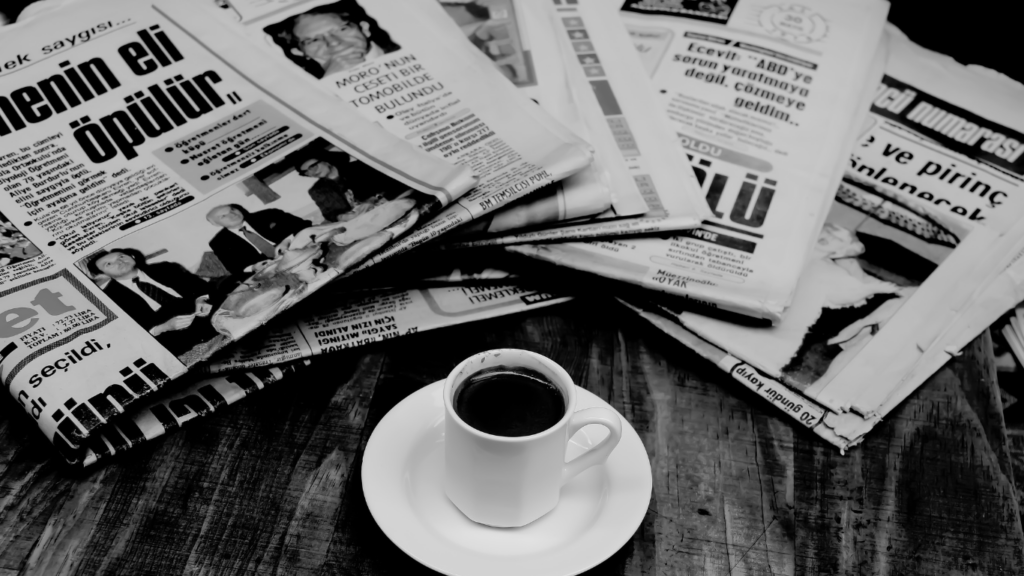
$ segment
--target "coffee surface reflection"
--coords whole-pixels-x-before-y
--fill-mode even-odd
[[[562,393],[557,386],[537,371],[522,367],[495,366],[472,374],[459,385],[453,396],[453,404],[456,414],[471,427],[492,435],[510,437],[528,436],[549,429],[561,420],[566,410],[566,403]]]

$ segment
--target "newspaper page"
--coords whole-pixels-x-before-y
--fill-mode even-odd
[[[894,326],[905,330],[880,333],[857,358],[857,365],[838,374],[836,378],[817,390],[817,397],[845,408],[843,418],[831,427],[838,436],[855,441],[863,436],[879,421],[980,334],[1016,303],[1024,299],[1024,220],[1005,236],[990,250],[1003,255],[996,260],[1001,271],[995,276],[983,276],[985,267],[973,273],[985,279],[971,284],[982,284],[969,298],[951,298],[940,307],[941,317],[954,317],[942,325],[944,331],[939,336],[929,339],[917,333],[917,328],[905,319],[927,314],[935,307],[912,309],[913,302],[908,302],[893,320]],[[876,366],[873,375],[879,379],[870,386],[857,389],[847,386],[851,376],[865,371],[863,364],[888,355],[879,353],[877,345],[893,346],[890,356],[892,364]],[[846,390],[846,396],[840,397],[835,392]],[[831,395],[822,395],[822,388]]]
[[[771,385],[771,401],[806,424],[822,427],[816,431],[841,448],[854,444],[943,364],[1024,297],[1024,165],[1016,151],[1024,142],[1024,117],[1020,113],[1024,86],[965,66],[914,45],[895,28],[888,27],[889,53],[885,74],[873,98],[870,117],[853,155],[813,257],[801,278],[794,303],[779,324],[769,329],[744,328],[661,305],[679,327],[655,323],[681,340],[697,341],[730,357],[716,362],[742,382]]]
[[[558,45],[543,3],[518,0],[480,0],[460,1],[440,0],[441,6],[471,43],[490,59],[496,68],[523,93],[584,140],[590,142],[592,138],[580,114],[566,78],[566,71],[561,59],[541,56],[557,53]],[[613,194],[600,150],[595,150],[593,163],[576,174],[546,187],[459,229],[459,235],[471,230],[476,234],[497,234],[507,230],[531,227],[592,216],[605,212],[611,207]]]
[[[520,283],[445,286],[379,291],[350,295],[341,292],[324,297],[269,326],[267,330],[224,351],[202,367],[209,373],[219,373],[276,364],[383,341],[401,336],[540,308],[569,301],[570,297],[540,291]]]
[[[659,311],[643,310],[636,302],[626,303],[646,320],[718,366],[732,377],[842,451],[860,443],[868,432],[983,330],[1002,308],[992,306],[999,301],[993,294],[1006,291],[987,287],[984,295],[962,313],[944,338],[938,339],[922,353],[916,333],[907,338],[899,332],[901,318],[895,317],[885,323],[889,314],[884,302],[875,310],[882,313],[855,320],[825,345],[838,345],[841,349],[835,357],[821,342],[815,331],[824,328],[818,320],[805,335],[806,342],[780,376],[772,376],[751,364],[759,345],[776,351],[807,325],[800,323],[784,332],[778,326],[776,334],[757,334],[755,328],[739,334],[740,343],[722,340],[722,332],[706,338],[689,329],[699,327],[683,321],[684,315],[671,312],[671,307],[662,307]],[[886,365],[885,373],[869,375],[877,380],[862,380],[862,391],[881,397],[869,410],[853,404],[852,409],[835,410],[813,398],[809,387],[802,386],[817,365],[827,366],[822,382],[828,382],[829,370],[838,378],[860,368],[856,363],[865,359],[856,355],[844,369],[843,363],[849,362],[864,341],[871,338],[871,330],[880,330],[875,341],[894,340],[893,333],[903,341],[891,351],[897,368]],[[1024,299],[1024,267],[1015,274],[1005,273],[998,278],[1015,284],[1019,299]],[[921,287],[914,300],[906,304],[925,302],[926,307],[934,303],[921,299],[930,292],[927,285]],[[943,268],[956,270],[948,259]],[[863,400],[855,394],[846,403]],[[826,307],[820,318],[826,318],[830,311]],[[940,281],[953,282],[947,276]]]
[[[558,41],[555,48],[561,56],[579,108],[589,127],[597,158],[608,170],[616,197],[611,210],[597,217],[540,229],[512,230],[485,238],[464,237],[458,233],[448,239],[456,247],[480,246],[666,232],[694,228],[712,215],[698,183],[668,125],[650,111],[661,107],[629,38],[613,7],[597,1],[559,4],[548,2],[533,3],[546,8],[549,22]]]
[[[850,172],[849,185],[875,189],[905,201],[911,199],[936,217],[943,216],[967,226],[1001,232],[1017,224],[1024,208],[1024,117],[1020,107],[1024,97],[1024,87],[1008,78],[964,66],[947,57],[916,46],[894,28],[889,29],[893,48],[883,83],[883,105],[873,108],[872,124],[867,137],[877,152],[861,154]],[[991,249],[988,257],[1002,260],[988,276],[1009,274],[990,289],[985,283],[983,297],[964,300],[993,311],[986,323],[948,335],[962,346],[1020,300],[1017,284],[1011,264],[1017,260],[1020,248],[1013,228],[1003,243],[1011,248]],[[851,408],[871,415],[884,400],[887,388],[859,391],[852,380],[858,372],[852,371],[812,392],[820,401],[837,409]],[[865,360],[890,356],[885,348],[901,341],[894,335],[864,349]],[[917,318],[918,325],[940,321],[933,310]],[[902,334],[924,350],[933,344],[913,334]],[[905,376],[907,368],[901,374],[892,369],[885,379]],[[971,284],[959,278],[957,284],[965,289]]]
[[[198,418],[206,416],[280,381],[310,362],[306,360],[282,365],[214,377],[190,374],[172,387],[166,388],[133,405],[126,412],[97,430],[79,448],[60,452],[69,465],[90,466],[98,461],[124,452],[143,443],[172,432]]]
[[[469,168],[480,178],[476,188],[410,234],[371,258],[367,266],[415,247],[451,229],[489,213],[543,187],[577,173],[592,162],[591,147],[515,88],[489,58],[473,45],[438,2],[390,0],[298,0],[270,3],[254,0],[230,2],[231,10],[218,9],[208,0],[181,2],[182,10],[202,10],[226,22],[249,38],[248,47],[267,61],[301,70],[305,85],[332,94],[353,109],[395,135],[436,156]]]
[[[689,4],[630,0],[620,14],[629,27],[646,31],[648,41],[656,34],[660,42],[640,45],[648,60],[657,59],[652,79],[660,104],[686,152],[714,215],[700,228],[668,239],[652,238],[583,243],[512,246],[510,250],[695,300],[707,306],[777,322],[790,302],[806,255],[819,231],[866,110],[860,105],[862,90],[878,81],[871,71],[872,55],[877,52],[888,5],[879,1],[817,0],[799,5],[780,5],[768,0]]]
[[[850,443],[834,435],[831,429],[824,422],[838,416],[779,382],[765,376],[725,350],[701,338],[664,314],[648,309],[640,303],[623,301],[625,305],[654,326],[715,365],[741,384],[745,386],[821,437],[843,450],[849,447]]]
[[[972,234],[957,247],[930,246],[946,253],[941,267],[908,250],[917,243],[878,226],[879,220],[837,201],[819,238],[814,256],[809,260],[797,286],[794,300],[780,322],[770,327],[753,327],[686,311],[677,301],[657,300],[655,308],[670,319],[653,323],[698,352],[713,350],[715,364],[799,421],[843,449],[853,441],[836,434],[834,419],[847,415],[841,410],[834,410],[816,401],[810,392],[856,364],[859,353],[869,341],[898,326],[894,313],[909,302],[940,302],[956,276],[977,271],[971,268],[979,253],[992,246],[993,234]],[[858,415],[850,415],[854,420],[863,421]],[[630,304],[644,304],[632,299]]]
[[[230,30],[190,13],[170,17],[165,6],[141,0],[77,2],[3,30],[2,36],[12,55],[0,73],[0,137],[9,143],[0,160],[2,231],[7,261],[0,271],[0,294],[6,311],[0,324],[0,375],[9,392],[63,453],[80,448],[90,433],[193,365],[299,301],[460,196],[476,184],[472,173],[401,141],[328,95],[300,88],[294,69],[270,67],[250,55]],[[368,186],[358,199],[317,186],[321,179],[298,173],[309,160],[360,172]],[[330,220],[323,212],[338,208]]]
[[[297,308],[290,316],[301,312],[301,319],[288,322],[283,330],[268,325],[269,330],[236,344],[200,367],[208,375],[191,375],[136,405],[91,435],[80,449],[63,454],[68,463],[88,465],[152,439],[236,402],[308,364],[310,359],[288,361],[283,359],[312,356],[373,343],[404,335],[541,308],[571,299],[509,284],[501,285],[475,285],[380,291],[375,294],[335,295],[330,288],[322,291],[307,312]],[[275,323],[287,320],[281,317]]]

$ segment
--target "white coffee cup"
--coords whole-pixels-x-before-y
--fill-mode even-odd
[[[621,438],[620,416],[608,408],[593,408],[576,411],[576,386],[562,367],[539,354],[519,349],[496,349],[471,356],[458,365],[447,378],[444,388],[445,420],[445,493],[461,512],[476,523],[497,527],[517,527],[529,524],[554,509],[558,502],[561,486],[586,469],[604,463]],[[567,407],[561,419],[551,427],[534,435],[515,437],[499,436],[480,431],[467,424],[455,411],[453,401],[461,383],[468,377],[484,369],[500,366],[528,368],[540,373],[559,388]],[[592,424],[605,426],[610,434],[596,446],[570,462],[565,461],[566,448],[571,437],[583,427]]]

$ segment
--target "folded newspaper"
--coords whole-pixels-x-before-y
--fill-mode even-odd
[[[263,60],[302,71],[302,86],[341,98],[348,106],[393,134],[434,155],[472,169],[480,178],[476,188],[415,230],[370,258],[370,264],[401,253],[453,228],[486,215],[530,193],[579,172],[592,162],[590,146],[515,88],[489,57],[476,48],[438,2],[389,0],[292,1],[268,3],[256,0],[230,2],[228,11],[207,0],[190,0],[178,3],[179,11],[209,14],[242,34],[250,54]]]
[[[638,56],[614,9],[599,1],[560,5],[549,2],[517,2],[532,19],[527,30],[536,45],[545,49],[550,57],[539,60],[541,70],[558,66],[572,90],[572,105],[582,117],[596,151],[594,165],[608,174],[614,196],[611,209],[592,218],[570,208],[573,202],[569,194],[549,194],[535,201],[528,199],[487,221],[465,228],[448,238],[454,248],[664,232],[694,228],[712,215],[691,169],[663,118],[650,112],[660,107]]]
[[[1020,113],[1024,86],[963,65],[913,44],[891,25],[887,30],[889,50],[883,78],[871,103],[871,114],[859,140],[827,220],[798,285],[794,302],[777,325],[770,328],[750,328],[695,314],[664,300],[652,307],[633,301],[644,317],[840,448],[854,445],[893,408],[971,340],[1024,297],[1024,154],[1024,118]]]
[[[201,368],[213,374],[282,363],[431,330],[540,308],[568,301],[570,297],[536,290],[527,283],[505,283],[498,284],[441,286],[409,289],[395,289],[347,295],[341,289],[334,295],[329,287],[323,297],[318,297],[305,306],[271,324],[263,331],[217,355]]]
[[[197,363],[277,315],[418,226],[494,174],[567,174],[582,167],[589,156],[575,137],[562,138],[558,130],[514,133],[516,144],[530,150],[561,151],[551,165],[522,163],[513,171],[504,166],[460,167],[384,130],[351,106],[304,84],[304,72],[292,66],[275,66],[252,52],[244,38],[183,3],[101,0],[71,4],[3,30],[2,40],[19,53],[0,73],[0,134],[10,145],[0,161],[0,184],[7,194],[0,201],[7,257],[0,274],[5,311],[0,333],[0,377],[18,402],[62,452],[77,451],[92,432]],[[487,139],[500,158],[510,147],[489,129]],[[533,121],[532,113],[508,108],[505,121]],[[476,111],[463,103],[466,120]]]
[[[588,143],[593,140],[580,114],[566,78],[566,71],[560,59],[548,56],[557,53],[557,42],[551,29],[544,3],[518,0],[460,0],[440,0],[441,6],[470,42],[491,60],[494,66],[524,94]],[[506,230],[540,226],[556,222],[593,216],[605,212],[612,206],[613,192],[599,150],[595,150],[595,162],[574,175],[546,187],[460,228],[460,232],[472,230],[478,233],[496,234]]]
[[[165,388],[132,405],[124,414],[93,431],[78,448],[72,448],[62,443],[54,443],[68,464],[87,466],[169,433],[199,418],[237,402],[285,378],[310,363],[305,360],[265,368],[213,377],[189,374],[173,387]]]
[[[696,300],[710,307],[778,322],[792,299],[799,274],[828,210],[881,71],[880,36],[889,4],[880,1],[814,0],[798,5],[781,5],[769,0],[741,0],[725,3],[701,3],[692,8],[676,3],[647,0],[630,0],[620,14],[633,33],[651,70],[659,105],[690,159],[713,214],[703,227],[671,238],[626,239],[600,242],[510,246],[510,250],[566,266]]]
[[[91,435],[79,449],[69,451],[63,446],[62,454],[69,463],[87,466],[99,460],[125,451],[241,400],[290,374],[311,361],[305,358],[337,350],[358,347],[408,334],[546,307],[569,299],[511,284],[480,286],[473,285],[385,291],[374,294],[342,295],[329,288],[276,322],[267,330],[231,347],[199,368],[206,373],[215,372],[216,376],[189,375],[179,382],[138,403]]]

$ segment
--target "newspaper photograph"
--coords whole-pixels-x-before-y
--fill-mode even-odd
[[[692,347],[711,346],[729,358],[714,361],[747,385],[770,383],[774,392],[769,400],[810,426],[823,425],[819,433],[840,447],[851,446],[949,359],[1024,297],[1024,221],[1024,165],[1014,153],[1024,140],[1019,104],[1024,98],[1024,86],[986,75],[914,45],[894,27],[887,28],[889,51],[885,74],[871,103],[871,114],[860,137],[815,250],[799,282],[793,304],[772,328],[750,328],[695,314],[662,301],[658,304],[680,328],[660,326]]]
[[[181,11],[202,9],[246,36],[251,50],[266,60],[301,71],[303,85],[334,95],[355,111],[400,138],[437,157],[471,169],[478,179],[476,188],[405,237],[372,257],[367,265],[387,259],[582,170],[593,161],[590,146],[519,91],[496,66],[489,48],[479,50],[439,2],[402,2],[398,0],[365,0],[265,2],[229,2],[229,9],[219,8],[209,0],[182,2]],[[500,6],[494,5],[495,16],[503,15]],[[468,13],[457,12],[456,16],[468,18]],[[485,36],[492,34],[476,27]]]
[[[189,366],[211,352],[251,331],[411,228],[425,214],[436,213],[441,203],[436,197],[414,190],[357,161],[319,137],[218,194],[216,201],[129,233],[76,263],[126,315]]]
[[[864,88],[876,85],[883,62],[879,43],[888,7],[887,3],[818,0],[799,6],[781,6],[766,0],[742,0],[721,5],[706,3],[691,10],[646,0],[630,0],[619,14],[628,27],[644,31],[639,48],[648,62],[657,62],[651,77],[656,97],[690,162],[713,214],[702,227],[671,238],[512,246],[512,250],[558,264],[596,272],[649,288],[689,298],[711,307],[777,322],[790,302],[804,262],[825,217],[866,110]]]
[[[693,228],[712,216],[699,184],[668,126],[649,112],[661,106],[616,12],[600,1],[561,5],[525,2],[545,9],[549,33],[556,36],[550,51],[560,55],[579,110],[585,120],[595,148],[595,165],[605,167],[612,184],[613,198],[611,209],[592,218],[577,218],[570,214],[556,225],[517,229],[508,227],[485,230],[466,228],[447,240],[454,246],[462,247],[512,244],[673,231]]]
[[[42,251],[29,240],[15,225],[0,214],[0,267],[5,268],[9,266],[14,266],[42,255]]]
[[[6,311],[0,330],[0,376],[11,394],[53,443],[74,451],[96,429],[198,363],[364,261],[370,255],[437,213],[476,184],[472,173],[393,136],[328,95],[302,88],[291,68],[267,66],[212,19],[187,10],[171,16],[165,3],[118,0],[73,3],[4,31],[6,41],[21,47],[20,64],[0,70],[0,136],[9,144],[0,161],[0,210],[8,259],[0,269],[0,295]]]

